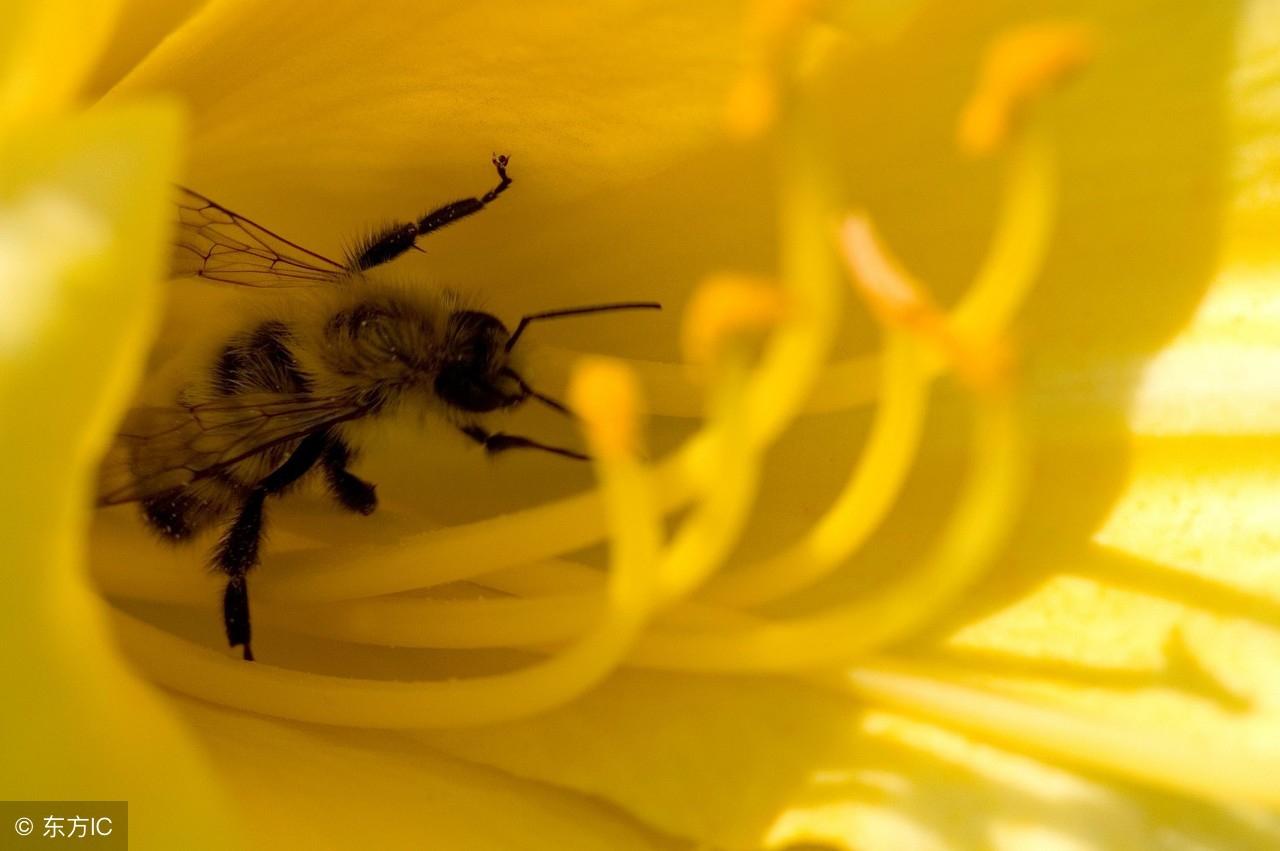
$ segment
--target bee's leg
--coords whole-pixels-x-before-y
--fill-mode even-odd
[[[345,507],[360,514],[369,515],[377,508],[376,486],[350,473],[347,468],[352,454],[348,445],[338,437],[331,437],[329,443],[321,460],[329,489],[336,499]]]
[[[546,445],[522,436],[490,432],[479,426],[472,425],[460,428],[464,434],[485,448],[488,453],[493,454],[512,449],[535,449],[577,460],[589,460],[589,456],[570,449]]]
[[[320,458],[330,439],[325,431],[316,431],[304,438],[286,462],[260,481],[248,494],[236,519],[221,539],[214,553],[214,564],[228,576],[224,599],[224,623],[230,647],[242,646],[244,659],[253,661],[246,573],[258,563],[263,527],[264,499],[269,495],[280,493],[309,471]]]
[[[373,235],[351,258],[351,264],[355,270],[365,270],[388,262],[414,247],[417,239],[460,219],[478,212],[501,195],[512,182],[506,171],[508,159],[505,155],[495,155],[492,160],[499,177],[499,183],[482,196],[466,198],[449,203],[423,215],[417,222],[394,224]]]
[[[258,561],[258,553],[262,534],[263,508],[266,492],[256,488],[246,499],[236,519],[220,541],[214,555],[215,565],[228,575],[223,601],[224,624],[229,646],[242,646],[245,660],[252,661],[250,621],[246,574]]]

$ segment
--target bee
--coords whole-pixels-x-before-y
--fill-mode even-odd
[[[485,414],[516,408],[531,400],[570,416],[564,405],[530,386],[517,368],[514,349],[531,322],[612,311],[661,308],[654,302],[624,302],[546,311],[523,316],[512,331],[490,313],[468,308],[457,295],[435,289],[397,287],[375,273],[435,231],[483,210],[511,187],[507,156],[493,157],[499,182],[483,195],[447,203],[413,221],[384,226],[356,244],[342,263],[307,249],[189,189],[179,187],[173,274],[247,287],[308,287],[296,318],[254,321],[233,335],[198,375],[191,376],[172,405],[135,407],[126,416],[102,470],[97,504],[139,503],[144,521],[164,539],[178,544],[220,524],[224,527],[211,556],[212,567],[227,576],[222,607],[227,641],[253,661],[247,575],[258,564],[267,498],[284,495],[317,471],[339,506],[367,516],[377,508],[376,487],[349,470],[355,454],[349,427],[358,421],[388,416],[410,403],[424,405],[492,455],[516,449],[539,450],[572,459],[586,459],[583,453],[485,427]]]

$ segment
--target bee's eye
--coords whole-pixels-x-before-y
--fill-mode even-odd
[[[445,402],[468,412],[487,412],[506,406],[511,401],[500,389],[490,382],[484,372],[477,370],[467,363],[456,363],[445,366],[437,376],[434,384],[435,392]]]
[[[480,311],[459,311],[452,314],[449,321],[449,333],[450,345],[457,360],[487,369],[493,365],[494,354],[502,351],[509,334],[505,326],[494,316]]]

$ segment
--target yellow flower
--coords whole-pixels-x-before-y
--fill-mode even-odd
[[[22,686],[6,707],[7,798],[129,798],[134,842],[146,846],[594,848],[1273,847],[1280,838],[1272,776],[1280,764],[1274,543],[1274,299],[1276,15],[1265,4],[1068,3],[1069,18],[1043,19],[1022,4],[805,3],[641,3],[588,7],[249,4],[138,3],[67,36],[55,10],[10,34],[1,108],[0,281],[14,306],[0,323],[4,440],[18,461],[5,497],[6,671]],[[88,480],[149,343],[175,131],[172,115],[130,105],[161,93],[182,99],[191,115],[185,183],[326,253],[370,223],[413,214],[483,184],[491,150],[512,154],[513,191],[481,216],[432,236],[400,273],[482,294],[499,316],[615,298],[660,298],[667,322],[621,316],[539,330],[539,386],[567,389],[596,458],[594,472],[536,456],[488,463],[429,423],[404,423],[372,436],[360,468],[385,499],[373,518],[345,516],[304,493],[271,506],[273,539],[254,586],[258,663],[226,654],[202,552],[160,548],[128,509],[98,512],[87,547],[97,597],[80,578]],[[163,384],[270,295],[174,281],[148,378]],[[114,637],[156,693],[132,680],[104,637],[104,610]],[[85,116],[54,118],[74,91],[103,101]],[[539,435],[564,425],[532,414],[515,421]]]

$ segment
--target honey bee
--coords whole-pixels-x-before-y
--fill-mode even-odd
[[[409,402],[424,405],[492,454],[515,449],[538,450],[580,460],[583,453],[486,428],[483,415],[534,401],[569,415],[562,403],[533,389],[515,366],[514,349],[530,323],[599,312],[659,308],[654,302],[625,302],[551,310],[522,317],[511,332],[496,316],[466,307],[457,295],[423,287],[407,288],[381,280],[375,270],[417,246],[416,241],[493,203],[511,186],[507,156],[492,158],[499,182],[484,194],[446,204],[413,221],[383,227],[356,245],[342,263],[308,250],[191,190],[178,187],[178,219],[173,276],[192,276],[244,287],[308,287],[295,317],[252,322],[231,337],[201,373],[191,376],[173,405],[137,407],[128,412],[102,470],[98,505],[139,502],[145,522],[169,542],[185,542],[204,530],[226,523],[212,554],[212,566],[227,576],[222,613],[228,642],[252,661],[247,573],[259,563],[266,499],[282,495],[318,469],[333,498],[344,508],[367,516],[377,508],[376,487],[349,470],[355,455],[348,427],[357,421],[390,415]]]

